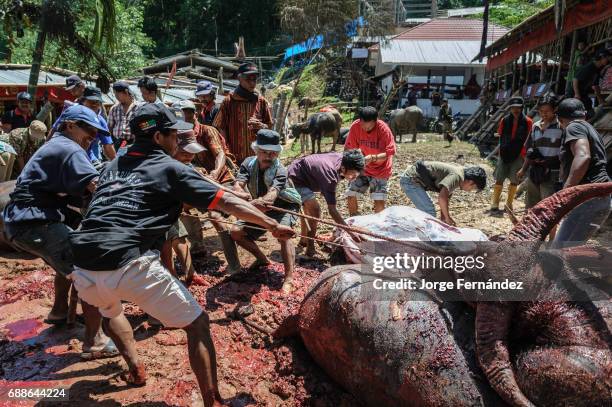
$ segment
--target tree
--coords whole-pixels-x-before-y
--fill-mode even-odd
[[[191,49],[198,48],[204,52],[214,54],[216,47],[228,53],[233,53],[233,43],[237,41],[238,36],[245,36],[247,51],[250,55],[255,51],[259,54],[266,54],[266,46],[278,39],[280,33],[278,15],[276,11],[276,0],[185,0],[178,2],[174,0],[140,0],[145,7],[145,31],[157,44],[155,50],[156,55],[164,56]]]
[[[9,0],[4,0],[4,27],[9,39],[9,56],[13,57],[13,48],[18,41],[14,40],[13,31],[17,28],[17,37],[26,37],[22,26],[30,26],[36,31],[31,60],[32,64],[28,89],[28,93],[35,94],[40,68],[44,58],[45,50],[48,42],[55,44],[64,52],[72,50],[78,54],[82,61],[95,61],[98,78],[98,85],[107,90],[111,79],[115,79],[115,73],[109,66],[106,59],[99,49],[105,48],[115,50],[116,40],[116,5],[114,0],[89,0],[81,2],[72,2],[68,0],[44,0],[40,3],[30,2],[11,2],[11,8],[6,4]],[[92,24],[87,28],[88,21]],[[87,32],[82,30],[88,28]]]
[[[554,0],[537,0],[533,1],[527,0],[500,0],[496,1],[492,1],[490,6],[489,17],[490,21],[497,24],[510,28],[513,28],[529,17],[554,4]]]

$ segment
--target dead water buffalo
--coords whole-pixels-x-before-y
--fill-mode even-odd
[[[327,112],[320,112],[312,114],[305,122],[292,126],[292,132],[296,140],[299,134],[303,153],[306,145],[306,136],[310,136],[312,148],[311,152],[315,155],[315,142],[317,146],[317,153],[321,153],[321,139],[326,136],[331,135],[333,140],[333,143],[331,151],[335,151],[335,147],[338,140],[339,132],[342,125],[342,118],[340,114],[337,110]]]
[[[369,272],[365,265],[346,265],[329,268],[308,291],[294,324],[311,356],[334,380],[369,406],[560,406],[595,406],[612,405],[612,308],[608,290],[602,298],[583,301],[565,300],[565,293],[523,302],[466,300],[446,301],[430,291],[405,289],[387,290],[382,298],[373,293],[371,281],[380,275]],[[561,191],[532,208],[502,243],[487,242],[497,269],[493,275],[521,277],[533,286],[545,285],[544,276],[551,264],[543,262],[538,251],[542,242],[552,228],[571,210],[588,199],[612,193],[612,183],[585,185]],[[612,253],[582,246],[555,251],[552,271],[576,272],[586,267],[610,272]],[[397,247],[383,252],[406,251]],[[423,253],[421,248],[412,255]]]
[[[390,112],[389,126],[394,136],[396,142],[402,142],[402,135],[405,133],[413,133],[412,143],[416,143],[418,125],[423,121],[423,112],[418,106],[410,106],[403,109],[397,109]]]

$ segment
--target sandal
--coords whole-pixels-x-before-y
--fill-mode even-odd
[[[93,360],[115,357],[121,355],[113,341],[109,339],[109,340],[103,348],[99,350],[92,350],[91,348],[87,350],[83,349],[80,355],[81,358],[88,361]]]

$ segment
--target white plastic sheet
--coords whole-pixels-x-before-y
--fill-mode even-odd
[[[480,230],[469,228],[459,228],[450,226],[422,211],[408,206],[392,206],[377,214],[352,217],[346,220],[348,224],[388,237],[404,241],[436,241],[455,242],[488,241],[487,236]],[[335,236],[344,247],[344,251],[348,260],[353,263],[370,263],[366,257],[371,257],[372,253],[368,254],[360,253],[358,249],[376,251],[385,241],[367,236],[368,241],[359,243],[355,242],[346,231],[336,228],[334,232]]]

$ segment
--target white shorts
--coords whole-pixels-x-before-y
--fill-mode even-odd
[[[123,300],[131,302],[139,306],[143,311],[162,322],[165,327],[184,328],[190,324],[204,312],[200,305],[180,281],[171,275],[161,264],[158,251],[149,251],[140,257],[132,261],[120,269],[108,271],[94,271],[86,270],[76,266],[71,276],[81,299],[90,304],[97,307],[102,315],[107,318],[119,317],[123,310],[121,302]]]

